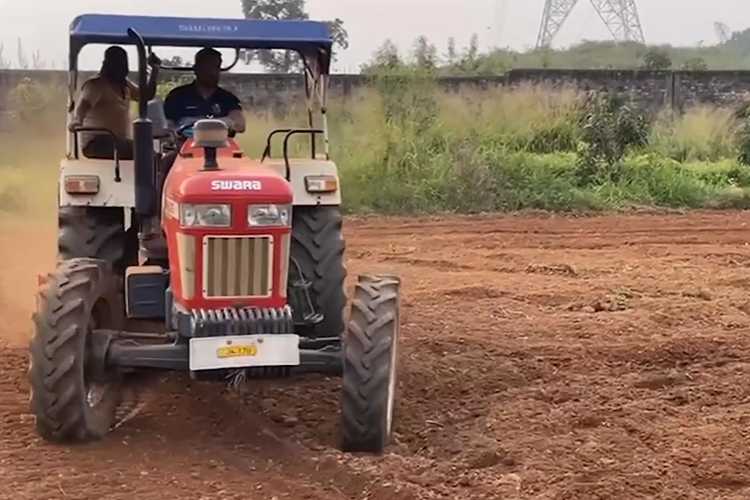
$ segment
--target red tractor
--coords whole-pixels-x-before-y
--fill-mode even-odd
[[[31,402],[38,432],[52,442],[79,442],[103,438],[112,427],[124,384],[136,373],[159,370],[183,371],[200,380],[247,380],[319,372],[342,375],[342,446],[345,450],[381,452],[390,440],[395,402],[400,279],[390,276],[360,276],[356,283],[348,323],[345,319],[346,296],[340,189],[336,166],[329,158],[326,114],[326,93],[332,42],[326,23],[83,15],[71,23],[70,110],[79,92],[77,61],[80,50],[87,44],[135,45],[138,50],[141,96],[145,95],[147,53],[155,46],[205,47],[235,50],[237,60],[243,50],[277,49],[296,51],[304,62],[309,121],[306,127],[271,131],[262,159],[250,159],[235,142],[223,121],[204,116],[176,131],[166,129],[159,101],[139,101],[139,116],[133,125],[134,161],[85,158],[78,145],[78,129],[70,133],[67,156],[60,165],[58,266],[41,285],[31,346]],[[289,144],[293,138],[309,136],[310,157],[289,158]],[[272,158],[273,137],[283,137],[283,155]],[[162,159],[170,151],[178,152],[170,167]],[[316,153],[316,139],[323,139],[323,154]]]

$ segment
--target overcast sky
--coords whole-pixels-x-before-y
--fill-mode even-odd
[[[507,46],[522,50],[535,44],[544,0],[307,0],[311,17],[318,19],[342,18],[350,34],[351,49],[341,54],[334,70],[340,72],[356,72],[361,63],[367,60],[386,38],[391,38],[402,50],[408,50],[416,36],[424,34],[444,52],[446,40],[453,35],[461,48],[467,44],[472,33],[479,34],[482,47]],[[22,38],[26,51],[40,50],[43,58],[61,68],[66,58],[66,35],[70,21],[78,14],[87,12],[216,17],[241,17],[241,0],[0,0],[0,42],[5,46],[4,57],[15,62],[17,38]],[[734,31],[750,26],[750,3],[746,0],[637,0],[648,42],[678,45],[695,45],[702,41],[707,44],[715,43],[714,21],[726,22]],[[556,46],[564,46],[585,39],[604,39],[609,35],[587,0],[579,0],[579,4],[556,40]],[[91,51],[85,58],[89,65],[98,60],[98,55]]]

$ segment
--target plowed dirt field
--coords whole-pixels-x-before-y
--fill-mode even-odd
[[[399,405],[395,443],[380,457],[338,453],[338,380],[321,376],[251,384],[240,393],[173,374],[156,380],[143,391],[144,409],[99,443],[65,448],[46,444],[36,436],[29,413],[25,345],[30,335],[36,274],[51,269],[56,235],[50,225],[0,224],[0,498],[17,499],[431,499],[748,499],[750,490],[750,215],[738,212],[620,215],[583,218],[539,215],[477,217],[348,219],[346,229],[350,278],[361,272],[386,271],[402,275],[404,293]]]

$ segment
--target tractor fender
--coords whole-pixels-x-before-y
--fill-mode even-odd
[[[299,158],[290,159],[290,181],[293,191],[293,205],[298,206],[315,206],[319,205],[334,206],[341,205],[342,199],[340,181],[338,190],[330,193],[309,193],[306,188],[305,178],[309,176],[328,175],[333,176],[339,181],[337,165],[332,161],[323,159]],[[284,176],[286,167],[283,159],[265,160],[263,165],[273,170],[279,175]]]

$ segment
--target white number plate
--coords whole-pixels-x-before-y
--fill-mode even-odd
[[[244,368],[262,366],[296,366],[300,365],[299,339],[298,335],[284,334],[277,335],[256,335],[198,338],[190,339],[190,355],[189,362],[191,371],[233,368]]]

